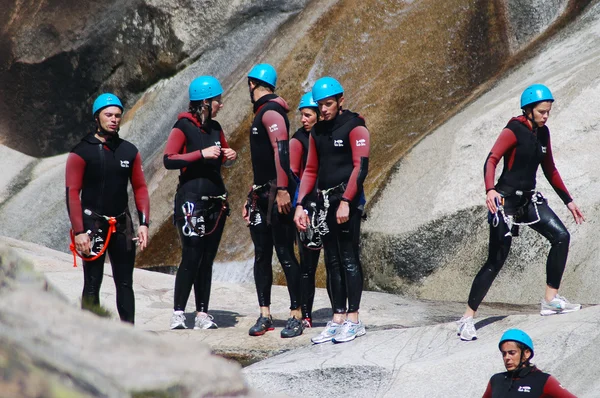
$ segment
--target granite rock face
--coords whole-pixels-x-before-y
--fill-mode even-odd
[[[0,364],[3,376],[0,387],[3,396],[28,397],[46,396],[51,397],[86,397],[90,396],[129,397],[136,393],[147,393],[151,396],[178,396],[193,397],[216,396],[251,396],[238,365],[212,355],[208,346],[202,343],[176,339],[160,338],[122,323],[104,319],[76,307],[63,295],[49,285],[44,277],[12,250],[2,245],[0,253],[0,354],[3,359]]]
[[[232,2],[223,0],[166,2],[149,0],[105,1],[49,1],[41,3],[32,1],[8,0],[0,14],[0,100],[0,143],[33,156],[49,156],[68,151],[92,125],[91,104],[98,94],[109,91],[119,95],[126,107],[131,106],[144,91],[160,80],[172,76],[197,59],[207,50],[219,46],[224,37],[241,24],[261,16],[273,16],[299,10],[306,2],[301,0],[277,1],[246,1]]]

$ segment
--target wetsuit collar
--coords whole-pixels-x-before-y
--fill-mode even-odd
[[[328,121],[325,120],[317,122],[313,128],[317,134],[330,133],[336,130],[348,122],[358,117],[358,125],[365,126],[364,119],[358,114],[354,112],[348,110],[344,110],[332,120]]]
[[[195,126],[200,127],[201,125],[200,123],[192,113],[188,112],[183,112],[178,115],[178,120],[185,118],[186,119],[190,120]]]
[[[269,101],[274,99],[278,97],[276,94],[266,94],[256,101],[254,102],[253,106],[253,110],[255,114],[257,113],[260,107],[261,107]]]
[[[86,135],[82,140],[91,144],[97,145],[98,144],[102,144],[110,149],[114,151],[119,145],[123,140],[116,134],[106,135],[102,137],[107,141],[103,142],[95,136],[95,132]]]

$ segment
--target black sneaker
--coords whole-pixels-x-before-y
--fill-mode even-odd
[[[281,330],[281,338],[289,338],[299,336],[302,334],[304,327],[302,321],[291,316],[288,320],[285,328]]]
[[[249,329],[249,336],[260,336],[264,334],[268,331],[274,330],[272,316],[265,317],[261,315],[257,318],[256,324]]]

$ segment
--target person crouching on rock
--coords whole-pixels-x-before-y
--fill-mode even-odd
[[[533,342],[529,335],[520,329],[509,329],[502,335],[498,346],[501,353],[506,371],[492,376],[483,395],[483,398],[505,397],[518,397],[525,396],[529,398],[573,398],[577,397],[562,387],[555,377],[541,371],[530,362],[534,355],[534,347]]]
[[[333,307],[333,318],[322,332],[310,340],[316,344],[331,341],[338,343],[348,342],[366,333],[365,327],[359,319],[359,308],[363,287],[363,274],[359,256],[360,223],[364,206],[363,184],[367,175],[370,148],[369,133],[361,116],[348,110],[343,110],[344,91],[340,83],[332,77],[323,77],[316,81],[312,90],[313,100],[318,103],[323,120],[318,122],[311,131],[307,164],[302,178],[294,220],[300,232],[306,230],[310,220],[304,209],[307,205],[307,196],[317,183],[321,204],[319,210],[319,226],[322,238],[327,273]]]
[[[223,90],[218,80],[212,76],[200,76],[192,81],[189,87],[189,111],[179,115],[166,143],[163,160],[166,169],[180,169],[179,182],[174,201],[174,222],[180,237],[182,257],[175,279],[174,298],[174,309],[170,324],[171,329],[186,329],[184,313],[193,284],[195,293],[196,311],[194,329],[209,329],[218,328],[212,316],[208,314],[208,309],[211,287],[213,263],[217,253],[226,219],[229,213],[226,190],[221,174],[221,166],[231,166],[237,158],[237,153],[229,147],[220,124],[214,118],[223,106],[222,101]]]
[[[297,236],[298,249],[300,257],[300,264],[302,276],[301,288],[302,294],[302,313],[304,328],[312,328],[312,310],[315,292],[315,276],[321,250],[322,244],[318,230],[310,228],[305,232],[298,231]],[[310,132],[313,126],[317,123],[319,117],[318,104],[312,99],[312,92],[308,92],[302,96],[298,107],[301,117],[302,126],[295,133],[290,141],[290,168],[296,179],[301,180],[307,162]],[[316,220],[316,194],[313,190],[310,205],[305,209],[309,214],[309,219]]]
[[[258,64],[253,67],[247,75],[250,98],[253,105],[254,117],[249,136],[253,175],[253,184],[246,203],[242,211],[242,215],[248,224],[255,251],[254,268],[254,277],[260,310],[260,314],[254,326],[249,329],[249,336],[259,336],[274,328],[270,312],[271,290],[273,280],[272,269],[273,246],[285,274],[290,301],[290,316],[281,334],[281,338],[289,338],[301,335],[303,331],[302,316],[300,305],[300,266],[294,252],[295,229],[293,219],[291,197],[296,189],[296,184],[290,173],[288,104],[282,98],[274,94],[277,78],[276,70],[270,64]]]
[[[536,173],[540,164],[546,177],[558,195],[571,212],[577,225],[584,221],[584,217],[567,190],[554,163],[549,131],[546,125],[554,99],[549,89],[542,84],[535,84],[525,89],[521,96],[522,115],[511,119],[501,133],[484,163],[484,178],[487,195],[486,204],[489,211],[488,218],[490,226],[488,259],[474,279],[469,296],[467,308],[463,317],[457,322],[458,334],[462,340],[469,341],[477,338],[473,319],[477,310],[507,258],[510,249],[513,236],[517,236],[519,226],[529,226],[550,241],[551,246],[546,265],[546,283],[545,296],[541,302],[541,315],[561,314],[579,310],[582,305],[571,303],[558,293],[569,250],[570,235],[563,223],[548,205],[545,197],[536,190]],[[494,186],[495,168],[503,156],[504,167],[498,182]]]
[[[141,251],[146,247],[148,239],[149,207],[149,196],[142,168],[142,159],[136,147],[131,143],[120,138],[118,134],[124,108],[118,97],[113,94],[106,93],[97,97],[93,104],[92,113],[96,122],[96,130],[82,139],[68,155],[66,167],[66,194],[67,208],[71,224],[75,250],[83,256],[84,285],[82,296],[82,309],[97,310],[100,304],[99,292],[103,277],[105,255],[107,251],[110,259],[116,291],[117,310],[122,321],[134,323],[134,293],[132,285],[135,255],[133,224],[128,207],[128,184],[131,180],[139,221],[137,240]]]

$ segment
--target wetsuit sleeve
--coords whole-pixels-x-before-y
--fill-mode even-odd
[[[365,127],[360,126],[354,128],[349,135],[351,151],[352,151],[353,170],[348,181],[347,187],[342,197],[342,200],[351,201],[356,198],[358,192],[362,190],[364,181],[368,172],[368,162],[370,149],[369,132]]]
[[[517,142],[515,135],[509,128],[503,129],[487,157],[484,166],[484,179],[486,192],[494,189],[495,183],[495,170],[501,158],[508,152],[515,147]]]
[[[303,153],[304,151],[303,146],[299,140],[292,138],[290,141],[290,166],[291,170],[297,177],[302,178],[302,165]]]
[[[483,398],[492,398],[492,391],[491,382],[488,382],[487,388],[486,389],[482,397]]]
[[[80,196],[86,164],[85,160],[76,153],[71,152],[67,158],[65,179],[66,181],[66,200],[67,208],[72,228],[75,234],[84,233],[82,206]]]
[[[185,153],[185,146],[186,142],[185,135],[179,128],[173,128],[167,141],[164,152],[163,161],[165,168],[170,169],[181,169],[187,167],[192,163],[196,162],[203,159],[202,152],[199,150],[189,153]]]
[[[319,160],[318,159],[318,154],[314,140],[311,134],[309,138],[309,147],[308,152],[307,163],[302,177],[300,186],[299,191],[297,203],[304,205],[302,202],[305,196],[309,193],[313,191],[316,181],[317,177]]]
[[[285,121],[282,115],[275,111],[271,110],[265,112],[262,118],[262,122],[268,134],[274,152],[276,172],[277,172],[277,188],[287,188],[288,184],[288,170],[285,170],[282,166],[279,150],[278,141],[288,141],[289,139],[288,133]]]
[[[543,392],[545,397],[560,398],[576,398],[576,396],[564,388],[558,381],[555,377],[550,375],[546,382],[544,386]]]
[[[544,174],[547,179],[561,199],[565,205],[573,201],[555,165],[552,152],[550,138],[548,135],[547,151],[546,155],[543,160],[541,164]]]
[[[131,181],[140,225],[148,226],[149,220],[149,212],[150,208],[149,201],[149,195],[142,167],[142,160],[139,152],[138,151],[134,161],[132,170]]]

